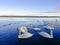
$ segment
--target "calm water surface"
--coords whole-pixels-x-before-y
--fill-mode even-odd
[[[60,26],[56,25],[54,31],[54,38],[52,39],[45,38],[41,36],[35,31],[31,29],[28,29],[30,33],[34,34],[31,38],[25,39],[18,39],[18,33],[17,28],[21,26],[25,26],[28,27],[29,23],[28,21],[22,22],[24,21],[20,22],[22,21],[19,22],[15,21],[16,22],[12,21],[8,22],[10,21],[0,21],[0,45],[50,45],[48,44],[55,45],[59,45],[60,43]],[[41,28],[41,30],[49,33],[49,31],[44,28],[45,25],[49,25],[48,24],[40,25],[40,23],[35,23],[35,24],[32,22],[34,25],[33,27],[37,27]]]

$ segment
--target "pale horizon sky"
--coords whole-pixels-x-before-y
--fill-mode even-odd
[[[40,14],[44,15],[60,15],[60,0],[0,0],[0,16],[3,15],[1,16],[6,15],[21,15],[19,16],[24,15],[22,16],[27,15],[31,15],[29,14],[36,15],[42,15]],[[44,13],[45,14],[43,14],[43,13]],[[48,14],[48,13],[49,13],[50,14]]]

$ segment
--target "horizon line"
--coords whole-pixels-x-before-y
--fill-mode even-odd
[[[0,16],[0,18],[60,18],[60,16]]]

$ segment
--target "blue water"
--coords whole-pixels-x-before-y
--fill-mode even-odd
[[[14,21],[16,22],[12,21],[8,22],[10,21],[0,21],[0,45],[50,45],[48,44],[55,45],[60,45],[60,26],[56,25],[58,26],[55,26],[54,33],[54,38],[52,39],[45,38],[41,36],[35,31],[31,29],[28,29],[30,33],[34,34],[31,38],[25,39],[18,39],[18,32],[17,28],[21,26],[25,26],[28,27],[29,22],[27,21],[25,22],[21,21],[23,22],[19,21],[21,22]],[[43,25],[38,25],[38,23],[34,23],[36,24],[32,23],[35,25],[31,27],[37,27],[41,28],[41,30],[49,33],[50,32],[43,27],[49,24],[48,23]]]

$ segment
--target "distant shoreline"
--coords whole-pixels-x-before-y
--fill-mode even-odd
[[[0,16],[0,18],[60,18],[60,16]]]

